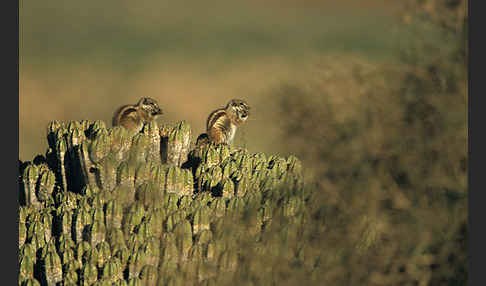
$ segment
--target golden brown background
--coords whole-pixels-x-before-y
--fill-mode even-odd
[[[245,98],[252,106],[252,119],[237,135],[236,144],[247,146],[251,151],[278,152],[285,143],[279,132],[279,121],[269,117],[278,107],[274,100],[267,100],[271,89],[286,81],[313,75],[316,63],[324,56],[329,61],[339,61],[338,68],[346,68],[348,57],[357,57],[362,61],[391,63],[396,59],[401,37],[401,6],[390,1],[341,1],[340,5],[332,1],[210,1],[151,1],[135,4],[131,1],[95,1],[71,2],[50,0],[46,1],[20,1],[20,12],[19,155],[21,160],[29,160],[46,150],[45,127],[50,120],[100,119],[110,124],[112,113],[118,105],[134,103],[142,96],[149,96],[158,100],[165,113],[159,122],[175,122],[183,119],[190,123],[196,136],[203,131],[206,118],[210,111],[225,104],[230,98]],[[328,96],[341,97],[338,90]]]

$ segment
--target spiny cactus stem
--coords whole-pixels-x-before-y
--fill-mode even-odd
[[[65,160],[65,154],[66,150],[60,150],[61,148],[65,148],[65,144],[64,146],[61,146],[62,143],[58,145],[58,151],[57,149],[59,163],[58,167],[60,171],[62,183],[62,189],[66,191],[67,191],[67,180],[66,175]],[[65,140],[61,141],[64,142],[64,141]]]
[[[97,187],[95,175],[91,171],[94,170],[94,165],[91,161],[89,157],[89,152],[87,142],[84,142],[79,146],[78,151],[80,161],[81,169],[85,179],[87,179],[87,183],[89,187],[94,191]]]

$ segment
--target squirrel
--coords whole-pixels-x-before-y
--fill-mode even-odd
[[[114,114],[112,121],[112,126],[122,126],[128,130],[129,130],[132,135],[139,133],[143,128],[144,124],[149,123],[154,120],[160,115],[162,114],[162,111],[158,104],[156,100],[146,97],[142,97],[137,104],[133,105],[124,105],[117,109]]]
[[[226,106],[227,107],[217,109],[210,113],[206,123],[206,133],[201,134],[197,139],[196,146],[200,146],[211,142],[216,144],[220,144],[222,143],[230,145],[233,141],[236,133],[237,127],[243,123],[248,119],[250,107],[246,101],[239,99],[231,99]]]

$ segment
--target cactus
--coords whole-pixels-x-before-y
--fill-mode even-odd
[[[129,286],[140,286],[144,285],[140,279],[138,278],[133,278],[129,279],[127,286],[128,285]]]
[[[180,222],[175,226],[173,231],[175,235],[175,242],[181,256],[182,260],[188,259],[189,255],[189,251],[192,245],[192,232],[190,223],[186,220],[184,220]]]
[[[70,263],[75,260],[75,254],[73,250],[71,249],[67,249],[64,251],[60,251],[61,257],[61,261],[63,265],[68,265],[71,267],[75,268],[75,267],[74,263]]]
[[[66,270],[68,271],[64,272],[64,276],[63,278],[64,284],[62,285],[78,285],[79,278],[77,272],[73,270]]]
[[[19,248],[21,248],[24,244],[26,239],[27,233],[26,225],[25,222],[19,222],[19,227],[18,225],[19,233]]]
[[[40,202],[47,202],[50,198],[51,200],[53,199],[51,195],[52,195],[55,185],[55,173],[49,170],[46,170],[40,174],[38,182],[38,188],[37,197]]]
[[[120,162],[126,160],[128,155],[129,150],[131,145],[131,138],[127,130],[119,126],[117,126],[112,128],[109,132],[109,136],[111,137],[111,151],[114,155],[115,160]]]
[[[73,225],[75,237],[74,235],[74,240],[78,243],[82,241],[84,236],[86,236],[87,229],[85,228],[88,227],[92,222],[92,218],[90,214],[87,210],[82,209],[78,209],[75,214],[74,217],[73,221],[74,227]]]
[[[55,199],[57,205],[59,205],[59,213],[63,213],[65,211],[72,210],[76,208],[77,208],[78,194],[66,191],[61,191],[56,194]]]
[[[41,285],[38,280],[37,280],[33,278],[29,279],[27,279],[23,281],[22,286],[39,286]]]
[[[119,259],[117,258],[110,258],[105,264],[102,271],[102,279],[111,283],[118,281],[123,279],[123,272],[122,265]]]
[[[35,261],[33,261],[33,257],[27,256],[23,256],[20,262],[20,274],[19,272],[20,279],[24,279],[25,280],[31,278],[33,278],[34,271],[34,267]]]
[[[191,130],[189,125],[184,121],[182,121],[169,131],[165,131],[163,142],[164,145],[162,149],[162,162],[172,165],[180,167],[188,160],[188,156],[190,149],[191,139]]]
[[[186,196],[189,196],[193,194],[194,188],[194,181],[193,176],[191,171],[187,169],[183,169],[182,172],[182,187],[180,190],[179,194]]]
[[[70,234],[64,234],[64,233],[60,235],[57,240],[58,242],[57,247],[60,252],[62,252],[66,251],[70,249],[73,250],[75,246],[75,244],[73,240],[72,241]]]
[[[150,237],[152,238],[149,238],[141,245],[139,249],[145,254],[146,260],[146,265],[150,265],[155,267],[158,266],[160,255],[160,240],[154,237]]]
[[[170,166],[167,171],[166,178],[165,190],[167,193],[171,193],[182,194],[183,189],[184,185],[184,181],[183,170],[175,166]]]
[[[135,229],[141,222],[145,214],[145,211],[142,203],[136,203],[129,208],[127,214],[124,216],[122,224],[122,228],[126,236],[127,235],[132,234]]]
[[[145,265],[142,269],[140,273],[140,279],[142,284],[145,285],[155,285],[157,280],[157,270],[155,266],[151,265]]]
[[[221,271],[232,271],[236,270],[237,262],[238,258],[236,253],[232,251],[224,251],[219,257],[218,263],[220,272]]]
[[[36,193],[36,185],[39,174],[39,171],[36,165],[30,164],[24,171],[22,178],[23,178],[24,192],[25,201],[28,206],[30,205],[38,207],[40,203],[37,198]]]
[[[36,252],[37,248],[34,244],[30,243],[25,243],[20,250],[20,255],[19,260],[21,261],[23,258],[24,257],[28,256],[35,264],[37,259]]]
[[[145,217],[145,219],[144,224],[149,234],[159,238],[162,233],[163,219],[163,216],[152,213]]]
[[[112,228],[108,231],[107,236],[107,240],[110,246],[111,251],[112,250],[113,255],[115,251],[126,248],[126,244],[125,240],[124,235],[121,229],[119,227],[117,228]]]
[[[86,242],[76,243],[75,253],[77,261],[82,264],[84,259],[85,255],[91,248],[90,244]]]
[[[30,224],[27,231],[27,239],[32,241],[34,238],[34,237],[38,239],[44,232],[44,225],[38,220],[31,223]]]
[[[54,251],[49,251],[47,255],[46,255],[42,264],[42,268],[44,275],[45,273],[45,278],[47,282],[47,285],[55,285],[59,282],[62,281],[62,267],[60,258],[57,253],[53,250]]]
[[[205,206],[201,206],[201,207],[194,211],[193,220],[193,224],[192,222],[193,228],[193,234],[197,234],[206,230],[209,230],[210,226],[210,211],[209,207]]]
[[[111,259],[111,249],[109,244],[105,241],[100,241],[96,246],[96,248],[98,252],[99,258],[98,262],[99,266],[101,266],[105,264],[105,262]]]
[[[223,198],[217,198],[212,200],[210,207],[212,209],[214,218],[215,217],[221,217],[225,215],[226,211],[226,200]]]
[[[82,285],[89,285],[93,284],[97,281],[98,277],[98,271],[95,265],[90,263],[85,263],[81,271],[82,283]]]
[[[196,244],[192,246],[190,251],[189,252],[189,257],[191,261],[195,261],[203,258],[205,250],[203,245],[197,244]]]
[[[117,250],[113,256],[115,258],[119,259],[120,263],[121,263],[122,269],[125,269],[127,265],[130,255],[128,248],[121,248]]]
[[[144,252],[140,251],[136,251],[136,252],[132,254],[128,262],[128,266],[129,272],[128,277],[131,278],[138,278],[143,266],[146,264],[146,255]]]
[[[69,210],[63,210],[60,208],[56,209],[57,227],[60,231],[62,236],[63,235],[71,235],[73,222],[73,212]]]
[[[233,197],[235,192],[235,188],[234,184],[232,180],[228,178],[224,178],[219,184],[220,184],[220,188],[222,197],[227,198],[231,198]]]
[[[164,235],[162,244],[161,261],[161,265],[163,269],[172,270],[170,269],[175,269],[179,260],[180,254],[179,256],[179,251],[176,245],[174,235],[173,233],[168,233]]]
[[[102,258],[98,257],[100,256],[98,249],[94,247],[92,247],[84,253],[83,257],[83,261],[87,263],[90,263],[98,267],[100,266],[99,263],[101,260],[102,262]]]
[[[19,282],[23,285],[54,285],[62,280],[64,285],[182,285],[189,281],[205,285],[226,281],[228,273],[234,273],[240,260],[239,243],[248,236],[252,243],[264,243],[265,229],[271,229],[274,217],[285,216],[288,221],[278,231],[280,240],[291,241],[304,223],[305,204],[308,196],[303,190],[302,165],[295,156],[285,158],[261,153],[251,154],[243,149],[233,150],[226,145],[206,144],[191,150],[191,128],[185,121],[173,126],[159,126],[154,122],[144,126],[142,133],[131,135],[122,127],[107,128],[103,121],[85,121],[64,122],[52,121],[47,128],[48,151],[45,159],[22,164],[19,183],[22,200],[19,212]],[[307,257],[301,248],[289,250],[288,255]],[[281,190],[281,186],[291,186],[291,191]]]

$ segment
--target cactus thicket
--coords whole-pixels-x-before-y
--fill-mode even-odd
[[[244,275],[240,265],[249,263],[247,249],[259,249],[265,256],[284,245],[266,247],[265,231],[277,229],[270,223],[274,218],[282,227],[280,236],[293,237],[299,233],[302,223],[299,218],[306,215],[304,205],[309,196],[304,192],[301,162],[294,155],[287,158],[260,153],[250,154],[247,150],[221,145],[210,144],[191,149],[192,135],[190,126],[184,120],[173,127],[165,126],[158,128],[156,121],[146,125],[141,133],[132,136],[122,127],[107,128],[104,122],[83,120],[68,122],[52,121],[47,128],[48,149],[45,156],[37,156],[32,162],[22,163],[20,168],[19,195],[21,204],[19,215],[19,285],[58,285],[62,280],[65,285],[186,285],[190,284],[219,285],[231,281],[231,275]],[[287,251],[297,262],[302,256],[297,238]],[[271,276],[258,278],[263,285],[272,280]],[[305,252],[305,258],[316,259],[311,253]]]

